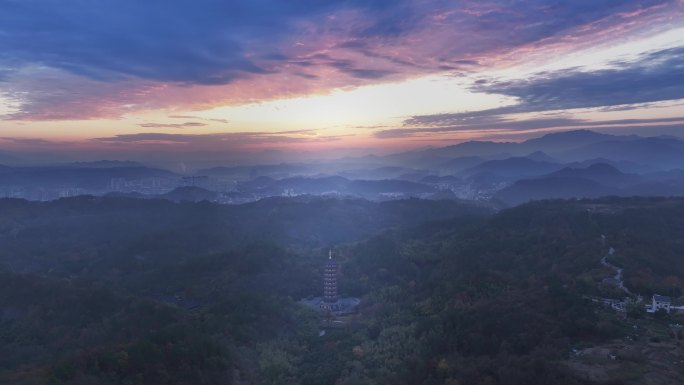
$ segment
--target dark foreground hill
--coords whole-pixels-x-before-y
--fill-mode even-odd
[[[413,200],[379,203],[356,201],[276,199],[238,206],[125,199],[78,198],[47,203],[1,200],[0,250],[4,267],[0,273],[0,384],[49,384],[502,384],[681,383],[681,371],[646,355],[592,362],[594,368],[606,367],[607,377],[598,382],[578,369],[571,352],[619,341],[625,346],[663,348],[661,359],[673,363],[677,340],[665,331],[676,319],[653,319],[636,310],[624,319],[585,300],[587,296],[615,296],[620,294],[600,283],[613,274],[600,263],[609,246],[619,250],[610,261],[624,267],[625,285],[644,296],[656,293],[680,296],[684,285],[681,234],[684,229],[684,199],[615,199],[535,202],[497,213],[457,203]],[[334,243],[340,268],[340,292],[363,298],[359,313],[342,328],[330,328],[320,337],[317,314],[295,303],[298,298],[319,293],[322,254]]]

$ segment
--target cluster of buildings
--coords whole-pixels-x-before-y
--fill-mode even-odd
[[[616,287],[623,291],[626,295],[624,299],[616,299],[596,297],[589,297],[593,302],[602,304],[619,312],[626,312],[627,306],[631,303],[640,305],[644,302],[643,298],[638,294],[634,300],[635,295],[629,291],[624,284],[623,277],[623,269],[608,262],[607,258],[615,254],[615,249],[610,247],[607,255],[601,259],[601,264],[616,271],[616,274],[612,277],[606,278],[601,281],[603,285]],[[684,306],[673,306],[671,297],[657,294],[653,294],[650,302],[643,305],[647,313],[655,313],[662,310],[669,314],[671,311],[684,310]],[[604,244],[606,239],[605,235],[602,235],[601,238]]]
[[[622,299],[617,299],[597,297],[587,297],[593,302],[604,306],[610,308],[615,311],[623,313],[626,312],[630,303],[639,305],[640,307],[642,303],[646,312],[652,314],[662,310],[669,314],[680,310],[684,310],[684,306],[677,306],[673,305],[672,297],[655,294],[652,297],[650,302],[645,302],[641,296],[638,296],[636,301],[629,297]]]
[[[134,192],[144,194],[162,194],[167,192],[176,187],[177,183],[173,178],[146,177],[144,178],[135,179],[125,178],[111,178],[106,189],[104,191],[105,193],[112,192],[122,192],[127,193]],[[95,193],[101,193],[98,191],[92,191]]]

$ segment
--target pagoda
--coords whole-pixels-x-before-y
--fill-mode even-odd
[[[324,267],[323,274],[323,302],[327,304],[334,304],[338,301],[337,282],[337,278],[338,266],[336,262],[333,258],[332,249],[329,252],[329,258],[326,263]]]
[[[323,270],[323,297],[319,304],[320,309],[326,312],[336,312],[341,309],[342,305],[338,297],[337,282],[338,264],[333,258],[332,248],[329,252],[328,259],[325,264]]]
[[[311,297],[300,300],[301,302],[320,311],[328,317],[333,317],[353,313],[360,302],[360,299],[355,297],[340,297],[338,291],[338,274],[340,267],[333,257],[333,252],[331,248],[328,254],[328,258],[322,267],[323,295],[320,297]]]

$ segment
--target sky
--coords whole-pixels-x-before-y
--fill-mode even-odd
[[[584,128],[614,134],[684,135],[684,0],[526,0],[342,0],[234,0],[0,0],[0,152],[51,155],[72,159],[213,159],[233,162],[299,154],[315,157],[392,152],[478,140],[517,141],[551,132]]]

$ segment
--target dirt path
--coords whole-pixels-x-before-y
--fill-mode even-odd
[[[610,246],[608,253],[601,259],[601,263],[605,266],[614,269],[616,273],[613,278],[617,281],[618,285],[616,285],[628,295],[632,295],[628,288],[624,287],[623,274],[623,269],[616,266],[612,264],[607,261],[607,257],[614,255],[615,249]]]

